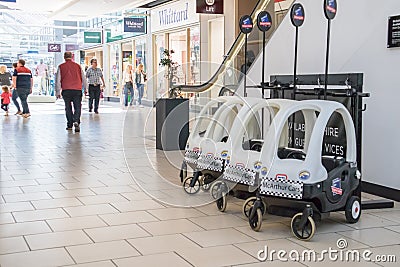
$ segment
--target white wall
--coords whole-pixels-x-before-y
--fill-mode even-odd
[[[364,72],[364,92],[371,92],[371,97],[364,101],[367,105],[367,111],[364,112],[362,170],[364,182],[365,181],[393,188],[400,189],[400,174],[398,170],[400,145],[400,89],[400,48],[387,49],[387,22],[389,16],[400,14],[400,0],[386,0],[381,4],[374,0],[338,0],[338,12],[336,17],[332,22],[330,63],[329,72],[333,73]],[[304,24],[299,30],[298,74],[316,73],[324,73],[327,21],[324,16],[322,0],[304,0],[298,1],[304,5],[306,16]],[[287,15],[267,46],[267,53],[266,78],[271,74],[293,74],[294,40],[295,29],[291,24]],[[249,73],[249,79],[259,84],[261,77],[261,57],[259,57]],[[260,92],[249,91],[249,95],[256,95]]]

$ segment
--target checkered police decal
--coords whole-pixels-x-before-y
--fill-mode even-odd
[[[236,166],[228,165],[223,175],[223,179],[237,183],[253,186],[254,186],[255,182],[255,175],[256,175],[255,171],[240,166]]]
[[[186,150],[185,153],[184,160],[186,163],[193,164],[197,164],[197,161],[200,155],[199,152],[192,151],[190,150]]]
[[[261,180],[260,193],[266,195],[282,197],[287,198],[302,199],[303,191],[303,183],[299,181],[283,180],[276,179],[272,178],[264,178]]]
[[[221,158],[212,156],[210,155],[202,155],[198,158],[197,163],[197,169],[202,170],[209,170],[218,172],[222,172],[223,170],[223,161]]]

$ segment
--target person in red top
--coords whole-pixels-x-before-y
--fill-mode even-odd
[[[16,89],[19,97],[21,101],[21,103],[23,110],[21,115],[25,118],[26,118],[30,117],[30,113],[28,103],[27,101],[28,95],[32,93],[33,81],[32,74],[30,70],[31,69],[26,68],[25,65],[25,60],[21,59],[19,59],[17,63],[17,67],[14,71],[13,78],[12,76],[13,85]]]
[[[5,116],[8,116],[8,106],[10,103],[10,99],[11,95],[10,95],[8,86],[4,86],[2,87],[1,102],[1,109],[2,109],[6,112]]]
[[[85,75],[80,65],[72,61],[72,52],[65,52],[64,55],[65,62],[59,65],[58,68],[56,78],[56,92],[57,98],[63,98],[65,103],[65,107],[67,122],[67,130],[72,130],[72,126],[74,126],[75,132],[80,132],[81,103],[82,99],[82,84],[84,89],[85,93],[87,92],[87,82],[85,78]],[[73,104],[74,110],[73,112],[71,103]]]

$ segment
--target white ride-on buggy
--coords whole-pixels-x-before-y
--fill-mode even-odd
[[[220,96],[208,102],[201,111],[188,138],[183,165],[181,172],[181,179],[184,190],[189,194],[195,194],[201,189],[206,191],[210,188],[210,184],[218,177],[209,173],[202,173],[201,169],[198,168],[198,158],[202,155],[203,151],[200,144],[206,139],[215,142],[226,142],[230,133],[231,128],[236,117],[243,104],[243,99],[235,96]],[[194,170],[193,176],[186,177],[187,175],[187,165]]]
[[[304,100],[285,107],[274,118],[272,124],[264,138],[264,144],[261,151],[259,160],[246,164],[245,169],[255,170],[255,177],[257,189],[256,198],[249,198],[243,206],[248,214],[249,223],[252,229],[258,231],[261,227],[263,214],[267,211],[272,214],[292,217],[291,226],[293,234],[298,238],[304,240],[310,240],[315,232],[315,224],[314,219],[319,220],[328,216],[329,212],[344,210],[347,222],[354,223],[359,220],[361,212],[361,205],[357,190],[360,182],[361,174],[357,169],[356,152],[356,137],[352,118],[346,108],[338,102],[319,100]],[[324,138],[328,123],[334,114],[343,120],[346,142],[343,157],[323,155]],[[304,149],[287,148],[290,132],[289,121],[291,117],[301,115],[305,118],[302,128],[304,135]],[[243,175],[243,169],[241,165],[242,159],[240,154],[234,154],[230,163],[225,170],[226,176],[233,176],[238,173],[237,178],[246,180],[249,175]]]
[[[214,183],[211,189],[211,195],[216,201],[217,207],[221,213],[225,211],[227,204],[227,195],[230,191],[236,196],[241,198],[250,194],[254,194],[255,177],[255,173],[260,166],[256,164],[254,168],[244,168],[250,162],[258,161],[264,141],[262,138],[263,132],[267,132],[271,122],[278,112],[284,107],[292,104],[297,101],[282,99],[270,99],[270,100],[255,98],[246,98],[246,105],[240,110],[232,127],[231,134],[226,143],[214,143],[208,140],[203,140],[202,145],[203,151],[210,155],[205,159],[203,164],[201,164],[204,169],[210,170],[210,166],[220,165],[224,162],[224,167],[222,179]],[[229,175],[229,170],[233,169],[228,167],[228,172],[224,169],[232,164],[231,158],[235,155],[240,155],[241,161],[236,163],[238,168],[235,169],[233,175]],[[261,121],[264,120],[264,125]]]

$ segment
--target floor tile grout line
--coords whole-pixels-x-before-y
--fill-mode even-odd
[[[205,247],[204,247],[200,244],[194,240],[193,240],[188,236],[184,234],[189,234],[187,233],[178,233],[181,235],[192,242],[197,245],[202,249],[207,248]]]
[[[26,239],[26,235],[23,235],[22,237],[24,240],[29,250],[29,251],[33,251],[31,247]]]
[[[85,228],[80,230],[92,241],[93,245],[94,244],[96,243],[94,239],[85,231],[87,229]],[[94,229],[96,228],[91,228]]]
[[[128,245],[134,249],[134,250],[138,252],[140,256],[146,256],[142,254],[139,249],[138,249],[132,244],[127,240],[129,239],[123,239],[123,242],[124,240],[127,244],[128,242]]]
[[[78,263],[77,262],[70,253],[67,248],[68,247],[63,246],[65,247],[63,247],[66,252],[72,260],[76,266]]]
[[[145,228],[140,225],[140,223],[136,223],[137,226],[144,231],[149,234],[149,237],[153,237],[156,235],[154,235],[150,232],[145,229]]]
[[[176,251],[175,251],[170,252],[176,255],[183,260],[189,264],[190,266],[195,267],[197,266],[194,265],[188,260],[181,255]]]

